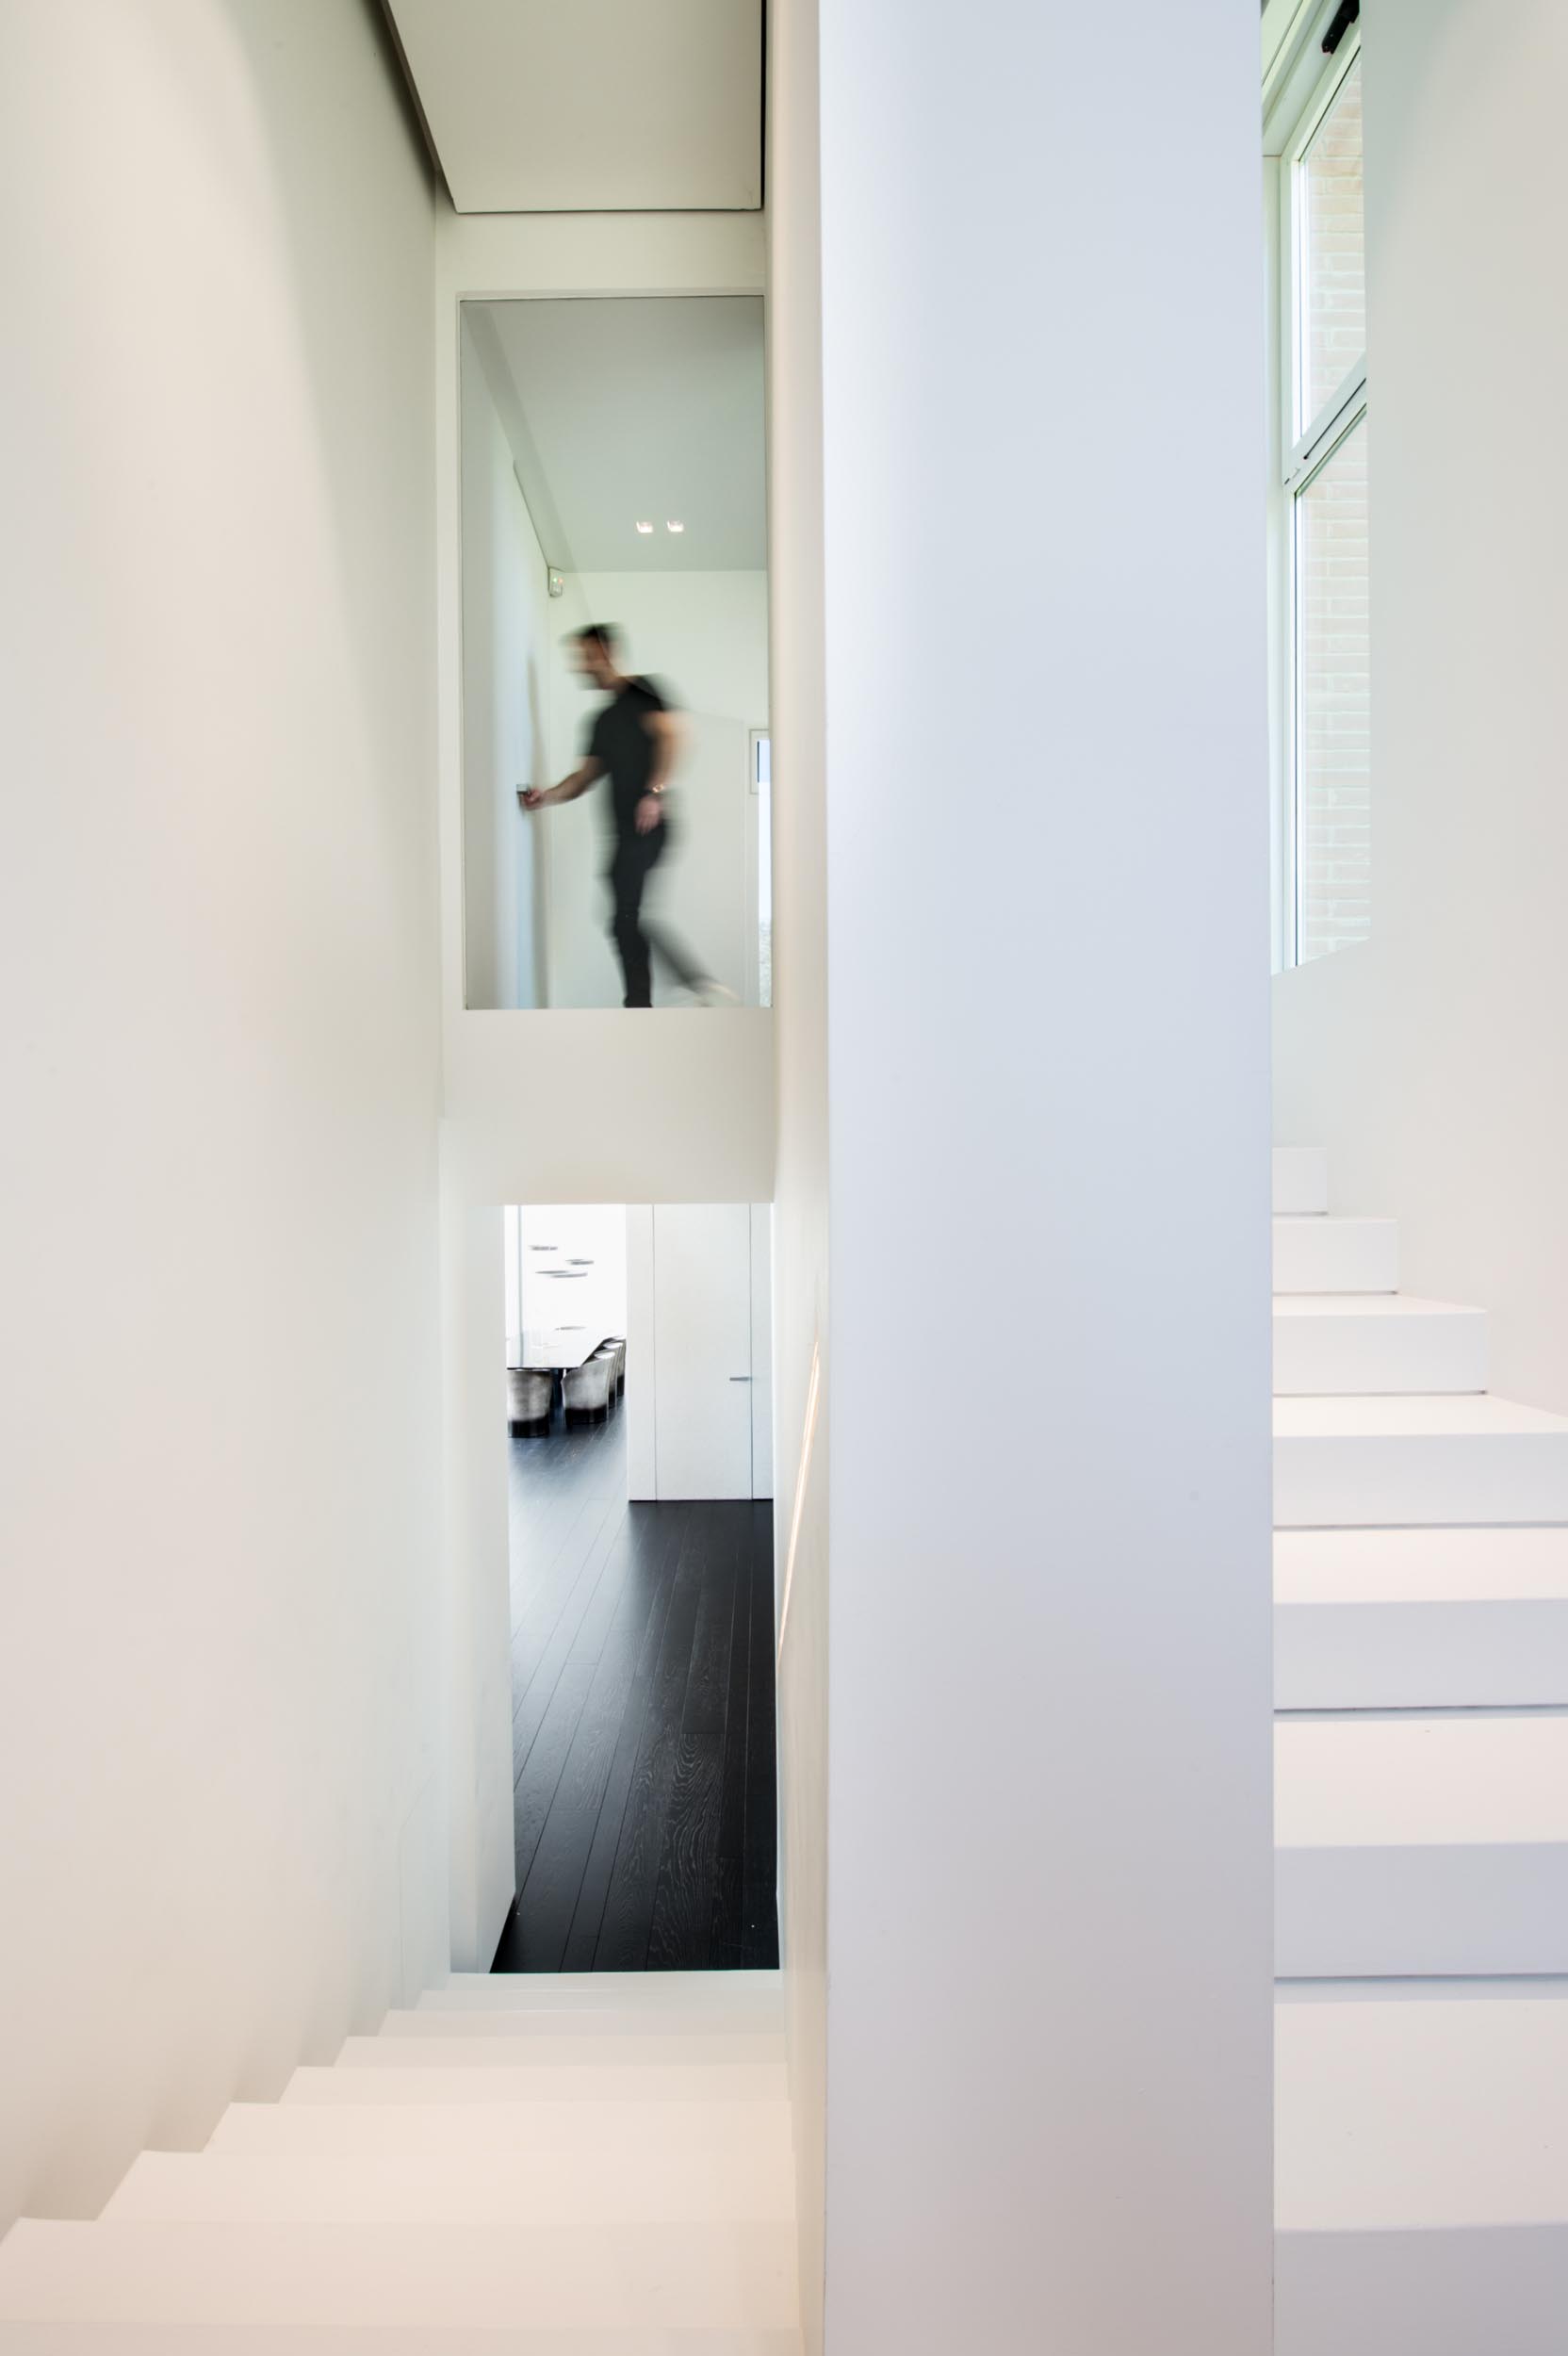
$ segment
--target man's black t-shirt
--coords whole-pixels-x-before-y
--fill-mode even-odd
[[[646,724],[649,714],[666,710],[664,699],[650,679],[629,679],[599,713],[593,727],[587,751],[602,763],[610,777],[616,831],[623,838],[633,835],[635,807],[646,791],[656,748]]]

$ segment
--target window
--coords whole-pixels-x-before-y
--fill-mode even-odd
[[[1282,336],[1280,474],[1284,687],[1281,752],[1283,961],[1301,963],[1367,938],[1371,923],[1368,448],[1361,57],[1353,35],[1330,60],[1280,147],[1281,249],[1277,283]]]
[[[1295,497],[1295,706],[1294,750],[1297,887],[1297,961],[1304,962],[1366,937],[1370,923],[1370,800],[1367,524],[1367,427],[1364,410]]]
[[[1311,134],[1297,168],[1296,212],[1300,297],[1298,384],[1297,434],[1321,416],[1365,357],[1365,321],[1361,66],[1358,54],[1335,89],[1328,107]]]

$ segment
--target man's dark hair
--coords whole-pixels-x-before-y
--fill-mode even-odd
[[[577,642],[596,644],[607,660],[613,660],[621,642],[621,634],[617,626],[610,623],[589,623],[571,633]]]

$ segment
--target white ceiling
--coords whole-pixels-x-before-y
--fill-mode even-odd
[[[466,315],[511,443],[519,480],[547,562],[577,571],[760,569],[767,563],[763,418],[762,305],[760,297],[535,300],[466,304]],[[654,523],[652,535],[637,533],[638,519]],[[670,518],[686,525],[679,536],[667,532]]]
[[[761,0],[385,0],[455,207],[461,212],[757,209],[761,200]]]

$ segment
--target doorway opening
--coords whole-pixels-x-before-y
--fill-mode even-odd
[[[516,1898],[494,1960],[498,1972],[773,1969],[778,1964],[771,1397],[771,1212],[767,1205],[514,1206],[505,1212],[508,1457]]]

